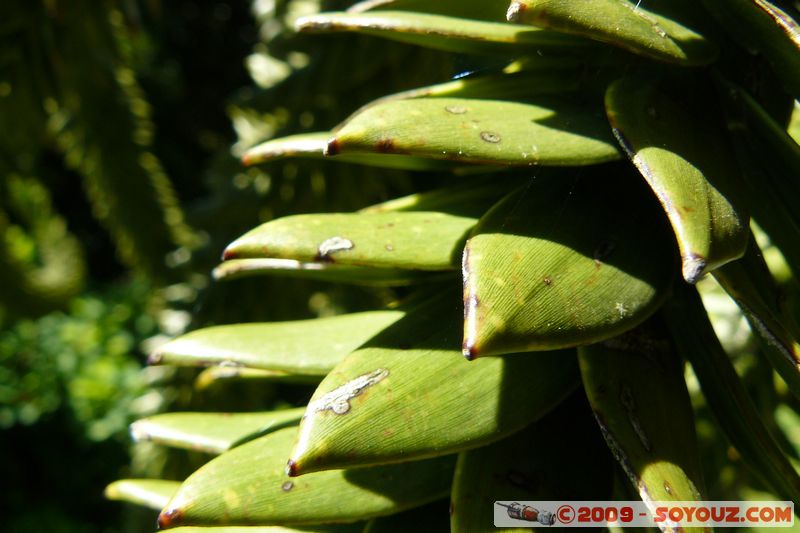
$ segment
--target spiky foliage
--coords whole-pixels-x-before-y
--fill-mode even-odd
[[[402,71],[395,93],[364,104],[332,129],[318,132],[313,108],[331,104],[322,97],[354,71],[359,87],[375,88],[388,82],[384,68],[359,68],[359,48],[331,59],[338,40],[333,35],[320,52],[327,62],[296,63],[274,89],[300,117],[289,137],[271,139],[245,152],[244,163],[275,170],[288,158],[309,158],[329,169],[340,163],[413,171],[419,192],[354,212],[293,215],[268,221],[229,244],[215,275],[222,280],[248,275],[282,275],[394,288],[398,303],[385,309],[303,321],[227,325],[196,330],[159,348],[153,363],[205,366],[202,383],[228,379],[318,383],[301,420],[296,409],[234,414],[173,413],[142,420],[133,427],[133,437],[219,454],[181,483],[126,480],[109,487],[109,495],[158,507],[161,526],[296,526],[352,522],[351,530],[407,529],[424,519],[445,528],[448,497],[452,531],[493,531],[493,500],[607,499],[680,500],[750,497],[756,489],[790,501],[800,499],[800,479],[789,458],[793,435],[783,433],[800,396],[800,346],[793,312],[800,217],[793,201],[800,189],[800,148],[785,131],[799,88],[797,10],[788,3],[588,0],[445,1],[371,0],[342,11],[311,14],[294,21],[300,33],[354,32],[451,53],[473,74],[411,90],[404,83],[416,70]],[[718,328],[748,320],[754,342],[722,335],[733,361],[714,332],[709,314]],[[709,307],[715,292],[725,290],[739,309]],[[309,92],[297,93],[300,80],[323,65]],[[271,19],[269,37],[281,44],[280,19]],[[382,57],[380,40],[365,41],[370,57]],[[276,4],[288,12],[309,4],[297,1]],[[707,311],[694,285],[707,284]],[[324,187],[342,191],[333,170]],[[270,137],[274,123],[257,130]]]

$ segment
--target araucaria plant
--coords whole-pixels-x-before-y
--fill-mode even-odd
[[[223,325],[198,329],[164,344],[151,358],[154,364],[210,367],[203,374],[317,385],[306,407],[243,413],[167,413],[134,424],[133,437],[216,454],[184,481],[124,480],[109,487],[109,495],[158,507],[160,528],[249,526],[318,527],[336,523],[344,531],[409,531],[415,526],[456,531],[493,531],[494,501],[601,500],[686,501],[767,497],[800,502],[800,479],[795,468],[800,372],[795,277],[800,261],[800,147],[786,130],[800,90],[800,38],[797,3],[779,0],[513,0],[369,0],[338,10],[307,14],[294,20],[294,30],[269,34],[276,49],[293,45],[320,53],[326,64],[310,53],[270,88],[279,106],[302,119],[275,124],[292,135],[267,140],[244,153],[244,164],[276,170],[308,161],[342,175],[363,166],[408,178],[418,192],[353,212],[292,215],[268,221],[230,243],[214,276],[220,281],[246,276],[287,276],[380,287],[397,301],[385,308],[299,321]],[[309,131],[327,115],[301,115],[302,107],[335,109],[321,94],[387,87],[388,95],[363,104],[329,131]],[[753,339],[735,346],[711,327],[725,325],[697,292],[698,281],[710,297],[730,296],[726,312],[749,322]],[[470,70],[464,75],[411,89],[407,84],[449,60]],[[276,2],[272,30],[310,2]],[[398,46],[418,59],[389,76],[390,66]],[[362,47],[343,48],[336,32],[363,33]],[[326,191],[338,188],[336,177],[326,180]],[[384,48],[383,39],[404,43]]]

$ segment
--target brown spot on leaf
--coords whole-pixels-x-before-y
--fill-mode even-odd
[[[229,248],[226,248],[223,252],[221,259],[225,261],[238,258],[238,253],[233,250]]]
[[[178,509],[169,509],[161,512],[157,519],[157,524],[159,529],[167,529],[175,526],[179,524],[183,519],[183,512]]]
[[[291,491],[294,487],[294,483],[291,481],[285,481],[281,486],[282,491],[287,492]]]
[[[378,141],[375,145],[375,150],[380,153],[391,153],[395,151],[395,145],[393,140],[388,138],[383,138]]]
[[[672,487],[671,486],[668,481],[665,480],[664,483],[664,490],[668,493],[666,494],[672,495],[673,491]]]
[[[551,286],[553,282],[552,278],[548,276],[547,276],[543,278],[543,283],[548,286]]]

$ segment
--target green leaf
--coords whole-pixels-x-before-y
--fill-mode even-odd
[[[534,179],[528,187],[511,194],[484,216],[466,245],[463,264],[465,309],[464,354],[469,358],[528,350],[548,350],[595,342],[614,336],[639,324],[657,309],[665,297],[673,276],[673,256],[670,237],[656,216],[657,209],[634,177],[611,167],[598,175],[567,179]]]
[[[781,376],[793,393],[800,398],[800,346],[796,339],[798,329],[793,317],[781,307],[782,296],[777,288],[754,237],[751,237],[748,250],[742,259],[725,265],[714,271],[713,276],[743,311],[760,342],[762,350],[774,368]]]
[[[213,270],[213,277],[218,280],[228,280],[260,275],[276,275],[323,281],[372,286],[401,286],[424,282],[429,282],[442,279],[442,274],[434,275],[426,272],[386,268],[377,268],[341,265],[315,262],[303,262],[286,259],[261,258],[252,259],[228,260]]]
[[[296,29],[301,32],[357,32],[448,52],[476,54],[507,54],[542,51],[575,51],[585,47],[587,42],[578,38],[549,31],[536,29],[521,25],[473,20],[432,14],[403,11],[372,11],[360,13],[333,12],[301,17],[296,22]]]
[[[600,110],[593,101],[561,96],[540,96],[532,103],[464,98],[421,98],[397,101],[392,100],[366,107],[342,124],[328,146],[328,154],[365,153],[375,152],[402,154],[471,163],[498,164],[521,166],[546,165],[588,165],[619,159],[619,153]]]
[[[691,402],[683,375],[683,363],[660,322],[651,321],[622,336],[597,344],[578,349],[583,384],[597,422],[609,447],[641,498],[648,505],[654,501],[702,501],[703,481]]]
[[[648,183],[666,211],[678,241],[683,261],[683,276],[690,283],[695,283],[706,273],[744,254],[748,238],[748,216],[737,197],[738,169],[729,156],[731,151],[723,131],[718,127],[716,115],[707,116],[713,107],[708,100],[702,102],[702,87],[659,84],[648,78],[628,77],[615,82],[607,91],[606,102],[608,116],[620,144]]]
[[[604,42],[646,57],[680,65],[704,65],[712,62],[718,54],[718,47],[677,19],[672,19],[651,10],[648,4],[634,3],[624,0],[572,0],[568,2],[557,0],[514,0],[508,11],[508,19],[513,22],[526,22],[539,26]]]
[[[416,211],[373,213],[312,214],[289,216],[268,222],[243,235],[227,247],[224,253],[224,259],[258,258],[264,257],[294,260],[311,263],[318,262],[342,265],[419,270],[453,270],[458,267],[463,246],[469,231],[477,222],[480,215],[488,205],[469,214],[452,215],[444,212]]]
[[[786,256],[790,265],[800,265],[800,208],[796,201],[800,194],[800,146],[744,89],[723,79],[720,75],[717,79],[727,115],[728,129],[736,147],[735,154],[741,168],[751,208],[755,217]]]
[[[800,501],[800,478],[761,419],[758,411],[743,386],[742,382],[714,333],[713,329],[696,289],[686,286],[680,286],[675,298],[670,299],[664,309],[668,324],[676,344],[683,355],[690,362],[699,382],[705,398],[720,426],[753,474],[765,482],[780,499]]]
[[[150,357],[149,362],[155,364],[190,365],[194,366],[229,365],[287,372],[294,375],[324,376],[344,357],[372,337],[404,316],[406,312],[399,310],[386,310],[355,313],[307,320],[215,326],[190,332],[160,346]]]
[[[270,140],[254,147],[245,152],[242,160],[245,165],[253,165],[288,158],[299,158],[324,159],[329,140],[334,136],[332,132],[316,132],[296,135]],[[421,171],[434,171],[449,170],[455,167],[453,162],[390,154],[346,154],[340,157],[327,159],[339,162],[359,164],[382,168]]]
[[[453,457],[352,471],[340,470],[318,473],[295,479],[288,478],[285,472],[285,461],[296,432],[296,428],[286,428],[240,446],[213,459],[189,477],[159,516],[159,525],[163,528],[185,525],[297,525],[333,522],[351,522],[394,513],[439,499],[448,493],[453,471]]]
[[[387,10],[398,11],[411,11],[427,13],[498,22],[504,21],[507,5],[507,0],[437,0],[433,2],[426,0],[365,0],[351,6],[347,11],[351,13],[361,13],[369,11]]]
[[[553,499],[582,500],[610,500],[613,477],[613,461],[594,423],[584,395],[576,393],[552,412],[526,429],[492,445],[461,453],[457,463],[452,492],[451,530],[461,532],[497,532],[493,524],[495,501],[539,501]],[[515,527],[514,531],[530,531]]]
[[[251,413],[214,413],[182,412],[161,414],[139,420],[131,425],[131,435],[135,442],[148,441],[172,447],[191,449],[216,454],[220,454],[243,442],[283,428],[289,425],[296,425],[302,416],[304,408]]]
[[[725,2],[714,0],[703,0],[703,5],[738,42],[748,49],[753,55],[763,54],[772,65],[776,74],[782,79],[784,84],[795,97],[800,96],[800,26],[786,11],[782,10],[773,2],[766,0],[729,0]]]
[[[326,469],[387,463],[436,456],[475,447],[503,438],[543,415],[572,391],[576,381],[576,361],[571,351],[485,359],[470,363],[459,357],[462,311],[458,297],[447,291],[431,301],[424,303],[343,360],[321,383],[308,406],[296,445],[291,454],[290,469],[295,476]]]
[[[111,500],[122,501],[139,505],[156,510],[161,510],[177,491],[181,483],[177,481],[172,481],[156,479],[122,479],[109,484],[105,490],[105,497]]]

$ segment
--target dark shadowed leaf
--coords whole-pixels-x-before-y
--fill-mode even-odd
[[[703,481],[691,402],[684,379],[683,364],[662,323],[652,320],[622,336],[597,344],[578,349],[583,384],[597,422],[609,447],[627,475],[639,497],[648,504],[654,501],[695,501],[703,499]]]
[[[433,501],[446,495],[451,483],[454,457],[444,457],[425,461],[351,471],[341,470],[322,472],[292,479],[285,472],[286,459],[297,428],[286,428],[242,445],[213,459],[189,477],[159,516],[159,525],[163,528],[185,525],[260,525],[313,524],[332,522],[351,522],[394,513]]]
[[[800,206],[796,200],[800,195],[800,146],[743,88],[717,77],[727,116],[728,129],[736,148],[735,155],[740,165],[753,215],[778,246],[795,270],[800,263]]]
[[[703,0],[703,4],[732,36],[753,54],[762,53],[772,65],[776,73],[790,92],[796,97],[800,97],[800,27],[795,19],[773,2],[766,0],[729,0],[725,2],[719,2],[715,0]]]
[[[700,87],[659,84],[651,78],[623,78],[612,84],[606,94],[606,106],[609,119],[620,144],[657,196],[669,218],[680,247],[683,263],[683,276],[689,283],[695,283],[707,272],[743,255],[748,239],[748,218],[736,190],[739,172],[730,156],[731,150],[709,100],[704,101]]]
[[[465,313],[464,354],[470,358],[528,350],[548,350],[594,342],[616,335],[637,325],[654,312],[666,296],[675,268],[671,239],[658,215],[656,206],[634,175],[612,168],[592,176],[556,179],[534,179],[530,185],[505,198],[483,217],[466,246],[463,265]]]
[[[446,499],[400,513],[371,520],[366,526],[363,533],[406,533],[419,529],[433,532],[448,531],[449,503]]]
[[[466,532],[496,532],[493,522],[496,501],[589,500],[610,500],[613,477],[613,459],[607,449],[595,424],[583,393],[578,392],[542,419],[510,437],[485,447],[461,453],[457,463],[452,492],[451,531]],[[522,532],[530,529],[513,529]],[[531,526],[544,524],[533,522]]]
[[[457,295],[447,291],[431,301],[425,303],[346,358],[323,380],[310,402],[291,456],[291,470],[296,474],[341,467],[388,463],[440,455],[475,447],[503,438],[543,415],[572,391],[576,381],[576,361],[572,351],[520,355],[469,362],[460,357],[461,306]]]

